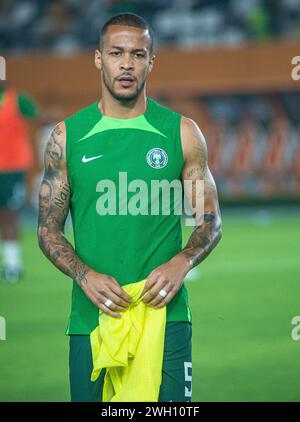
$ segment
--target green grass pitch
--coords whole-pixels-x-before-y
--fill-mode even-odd
[[[300,401],[300,341],[293,340],[291,336],[293,316],[300,315],[300,218],[275,217],[260,224],[252,216],[244,218],[223,217],[223,239],[217,248],[206,261],[201,264],[186,285],[189,291],[193,322],[193,401]],[[26,268],[25,280],[16,285],[0,284],[0,314],[6,318],[6,341],[0,341],[0,401],[69,401],[68,370],[68,338],[64,334],[70,307],[71,280],[50,264],[38,248],[34,230],[23,229],[23,252]],[[185,240],[191,230],[184,228]]]

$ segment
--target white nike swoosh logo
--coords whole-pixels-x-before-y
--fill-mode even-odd
[[[85,163],[98,158],[102,157],[103,155],[96,156],[94,157],[86,158],[85,154],[82,158],[82,162],[83,162]]]

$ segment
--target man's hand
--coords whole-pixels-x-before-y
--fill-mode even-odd
[[[114,277],[107,275],[98,273],[93,270],[89,270],[80,284],[82,289],[88,298],[100,309],[105,313],[110,316],[119,318],[122,316],[115,311],[123,311],[127,309],[129,305],[132,301],[132,299],[121,287],[117,282]],[[112,302],[110,306],[108,308],[105,303],[109,298]]]
[[[178,254],[169,261],[153,270],[148,277],[143,291],[141,297],[145,294],[143,302],[150,306],[157,308],[161,308],[171,301],[182,285],[184,278],[189,270],[189,264],[188,260],[185,256]],[[164,297],[160,294],[161,290],[165,291],[168,294]]]

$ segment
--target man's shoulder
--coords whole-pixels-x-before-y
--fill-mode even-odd
[[[78,110],[74,113],[69,116],[64,120],[67,126],[71,123],[74,123],[82,121],[84,122],[86,118],[90,117],[88,116],[93,116],[95,112],[97,106],[97,102],[93,102],[93,103],[89,105]]]
[[[196,122],[189,117],[182,114],[150,98],[149,99],[152,104],[152,108],[157,111],[157,115],[159,115],[161,119],[169,121],[171,125],[174,120],[169,118],[173,116],[176,120],[180,122],[181,137],[189,139],[192,137],[200,139],[201,142],[205,142],[203,134]]]
[[[151,108],[162,116],[167,116],[182,117],[182,114],[172,109],[166,105],[164,105],[161,103],[153,99],[148,97],[148,99],[153,107]]]

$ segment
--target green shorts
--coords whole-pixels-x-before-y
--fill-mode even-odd
[[[168,322],[166,325],[162,377],[162,382],[159,395],[159,402],[192,402],[192,325],[188,322]],[[98,379],[94,382],[90,381],[92,369],[92,356],[90,342],[90,336],[86,335],[70,335],[69,373],[70,377],[71,402],[100,402],[102,398],[102,389],[106,369],[102,370]]]
[[[0,208],[7,208],[11,210],[18,210],[22,208],[25,204],[26,198],[26,191],[25,178],[26,174],[23,170],[19,172],[0,172]]]

